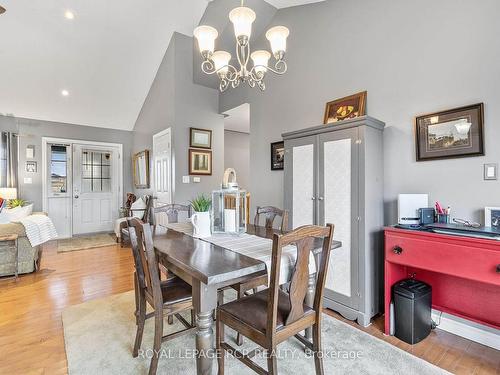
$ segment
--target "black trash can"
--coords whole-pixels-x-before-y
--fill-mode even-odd
[[[405,279],[393,285],[393,293],[395,324],[395,336],[405,342],[413,345],[419,342],[428,336],[432,327],[431,308],[432,294],[432,290],[431,286],[421,281],[413,279]]]

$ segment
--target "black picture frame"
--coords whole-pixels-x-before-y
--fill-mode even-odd
[[[415,136],[416,158],[417,162],[432,160],[480,156],[484,156],[484,103],[476,104],[428,114],[415,117]]]
[[[284,168],[284,158],[285,156],[284,141],[280,141],[272,143],[271,144],[271,170],[283,170]]]

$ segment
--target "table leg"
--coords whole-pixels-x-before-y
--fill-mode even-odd
[[[316,284],[316,273],[314,273],[309,275],[308,284],[308,288],[305,300],[306,305],[312,308],[314,304],[314,300]],[[312,327],[310,327],[305,330],[305,336],[308,340],[312,342],[312,335],[313,337]]]
[[[211,286],[208,286],[202,282],[193,280],[192,290],[193,296],[193,302],[196,314],[196,323],[197,327],[196,336],[196,348],[199,354],[196,359],[197,371],[197,375],[212,375],[213,362],[215,347],[214,343],[213,322],[213,312],[217,305],[217,289]]]

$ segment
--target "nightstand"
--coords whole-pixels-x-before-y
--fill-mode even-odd
[[[10,235],[0,236],[0,248],[4,250],[8,251],[13,249],[15,254],[15,265],[14,276],[17,281],[18,275],[18,269],[19,255],[18,240],[18,236],[17,234],[14,234]]]

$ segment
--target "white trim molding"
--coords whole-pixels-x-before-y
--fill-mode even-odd
[[[440,311],[432,309],[432,317],[433,321],[439,324],[437,328],[448,332],[496,349],[500,351],[500,330],[474,322],[449,314],[443,312],[442,316]]]

